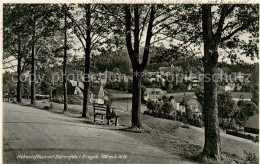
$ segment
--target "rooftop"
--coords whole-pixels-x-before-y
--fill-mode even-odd
[[[246,122],[244,126],[244,127],[248,128],[259,129],[259,116],[260,115],[256,114],[250,117],[249,118]]]

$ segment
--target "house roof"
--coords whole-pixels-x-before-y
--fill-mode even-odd
[[[79,87],[80,89],[84,89],[84,85],[83,82],[72,80],[68,80],[69,83],[74,87]]]
[[[177,96],[173,96],[173,98],[176,102],[177,103],[182,103],[183,101],[183,96],[179,95],[175,95]]]
[[[159,73],[157,72],[146,72],[146,75],[153,76],[155,76]]]
[[[252,93],[250,92],[231,92],[231,94],[232,98],[247,99],[251,99],[252,97]]]
[[[250,117],[249,118],[246,122],[244,126],[244,127],[249,128],[255,129],[259,129],[259,116],[260,115],[256,114]]]
[[[179,103],[183,102],[184,96],[187,101],[188,101],[193,98],[197,99],[197,97],[196,97],[194,92],[184,93],[186,92],[182,92],[180,93],[169,93],[165,94],[166,97],[170,97],[172,96],[175,100],[178,104]]]
[[[159,67],[159,71],[168,71],[172,68],[169,67]]]
[[[146,88],[146,89],[145,93],[146,92],[149,94],[154,94],[151,92],[159,92],[159,94],[163,94],[165,93],[161,90],[163,89],[157,88]]]

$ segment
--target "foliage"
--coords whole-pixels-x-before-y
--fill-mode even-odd
[[[257,107],[253,102],[247,101],[238,101],[237,103],[239,110],[237,115],[236,120],[238,124],[242,125],[246,122],[249,117],[253,116],[255,112],[258,112],[258,108]]]
[[[127,89],[128,92],[131,93],[133,92],[133,84],[132,80],[128,80]]]
[[[170,102],[165,102],[162,106],[162,112],[166,114],[171,114],[171,113],[173,110],[173,108]]]
[[[236,104],[234,100],[232,100],[232,98],[229,92],[225,92],[223,93],[219,93],[218,96],[218,113],[220,118],[228,118],[232,113],[235,109],[236,108]]]
[[[109,81],[107,82],[105,87],[109,89],[121,90],[122,91],[127,91],[128,87],[128,83],[127,83],[122,80],[120,81],[115,81],[113,82]]]

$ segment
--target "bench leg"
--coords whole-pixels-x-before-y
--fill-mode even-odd
[[[104,116],[102,114],[102,121],[101,121],[103,124],[104,120]]]
[[[107,124],[110,125],[110,119],[107,119]]]
[[[96,120],[96,115],[94,115],[94,123]]]
[[[115,126],[117,126],[118,122],[118,117],[116,115],[115,120]]]

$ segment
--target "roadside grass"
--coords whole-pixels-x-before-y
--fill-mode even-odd
[[[173,155],[177,155],[187,160],[190,160],[194,162],[205,163],[249,163],[258,163],[259,158],[258,154],[259,150],[258,148],[258,144],[231,139],[232,138],[221,137],[221,161],[217,161],[209,159],[202,159],[200,155],[203,149],[204,141],[204,132],[199,131],[191,127],[180,122],[159,118],[154,118],[154,117],[142,114],[141,118],[144,131],[138,132],[128,129],[131,125],[131,114],[125,114],[121,118],[124,123],[126,128],[120,130],[120,132],[126,135],[133,137],[142,142],[159,148]]]

